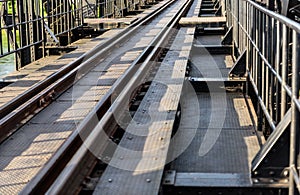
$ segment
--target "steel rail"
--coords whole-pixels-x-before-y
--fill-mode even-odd
[[[77,76],[81,77],[84,75],[77,75],[77,72],[86,73],[95,66],[94,64],[98,63],[98,59],[105,57],[108,51],[116,47],[123,42],[129,37],[134,35],[134,34],[141,26],[146,24],[162,10],[175,1],[173,0],[169,0],[159,8],[155,10],[148,15],[139,19],[120,33],[102,44],[97,46],[92,50],[83,55],[76,60],[63,67],[49,77],[44,80],[39,82],[23,93],[4,105],[0,107],[0,143],[6,139],[17,130],[18,126],[23,125],[15,121],[21,121],[31,116],[36,112],[40,110],[50,103],[56,96],[72,86],[76,77]]]
[[[74,190],[73,182],[78,182],[78,176],[85,177],[89,171],[84,167],[88,167],[97,162],[97,157],[92,154],[89,149],[95,150],[97,154],[101,154],[105,149],[109,140],[107,133],[112,128],[112,124],[116,124],[115,118],[115,114],[120,111],[123,110],[124,106],[128,104],[128,98],[140,82],[145,79],[146,75],[152,67],[151,65],[156,64],[155,60],[162,47],[166,43],[171,32],[180,19],[186,12],[191,4],[192,0],[187,0],[180,8],[173,18],[169,21],[167,26],[162,29],[161,31],[151,43],[156,45],[150,45],[148,48],[152,50],[145,60],[141,61],[142,59],[136,61],[136,63],[142,62],[142,64],[134,74],[126,74],[131,78],[128,83],[120,83],[117,85],[122,85],[123,89],[107,111],[100,120],[98,124],[93,124],[94,126],[91,132],[87,134],[85,131],[87,126],[91,127],[90,121],[96,116],[92,112],[77,129],[77,134],[83,135],[84,142],[76,152],[72,158],[61,172],[60,174],[51,187],[47,192],[47,194],[58,194],[73,193],[68,190]],[[101,102],[98,103],[95,109],[95,114],[101,110]]]
[[[153,50],[154,49],[153,45],[157,45],[157,39],[154,39],[149,45],[138,57],[125,72],[113,85],[111,88],[105,95],[97,104],[95,107],[80,124],[78,128],[74,131],[66,141],[43,168],[26,186],[21,193],[24,194],[45,192],[45,190],[49,184],[53,181],[49,176],[52,177],[59,174],[62,169],[66,164],[71,157],[81,145],[83,140],[92,130],[97,124],[93,123],[94,121],[98,121],[105,113],[109,108],[111,104],[111,99],[112,94],[118,94],[124,87],[124,83],[129,82],[132,77],[139,69],[142,63]],[[160,11],[163,11],[167,7],[175,1],[169,1],[161,7]],[[170,25],[168,25],[160,32],[159,36],[168,28],[170,28]],[[159,12],[152,16],[155,17]],[[158,52],[158,50],[155,51]]]

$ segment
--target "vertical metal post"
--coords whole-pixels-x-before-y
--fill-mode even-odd
[[[288,36],[288,30],[285,24],[283,24],[282,27],[282,77],[281,96],[281,119],[283,119],[287,109],[287,95],[286,91],[284,87],[286,85],[288,76]]]
[[[233,54],[236,55],[235,52],[235,47],[237,47],[238,43],[238,21],[233,19],[232,18],[233,22],[233,47],[234,45],[233,51],[234,49]],[[232,3],[234,4],[233,8],[233,12],[232,12],[234,16],[238,19],[238,10],[239,6],[238,5],[239,1],[233,1]]]
[[[274,60],[276,52],[276,49],[275,50],[275,52],[272,52],[273,48],[277,48],[276,47],[276,41],[275,37],[277,28],[275,28],[275,23],[274,18],[269,17],[269,24],[268,33],[269,37],[268,54],[268,58],[270,63],[276,71],[276,61]],[[269,80],[270,78],[269,87],[269,92],[268,96],[269,102],[269,106],[270,114],[274,122],[274,120],[276,115],[275,112],[274,105],[274,100],[277,95],[277,94],[275,95],[276,86],[275,78],[271,71],[272,70],[268,70]]]
[[[23,22],[25,21],[24,14],[24,4],[23,0],[19,0],[18,3],[18,15],[20,23],[21,23],[19,27],[20,43],[20,47],[26,45],[26,40],[23,39],[26,37],[24,37],[22,32],[26,31],[26,28],[24,23]],[[19,57],[17,60],[17,70],[21,68],[23,64],[22,59],[24,55],[22,50],[17,52]]]
[[[41,18],[42,16],[41,20],[40,25],[41,23],[41,27],[42,33],[41,31],[42,45],[42,57],[45,57],[46,52],[45,54],[46,38],[46,33],[44,24],[46,20],[44,12],[46,11],[47,14],[47,10],[45,10],[44,4],[45,2],[40,3],[42,4],[41,7],[42,5],[41,14]]]
[[[15,10],[15,2],[16,1],[12,0],[12,16],[13,32],[14,50],[17,50],[18,49],[17,34],[16,17],[16,11],[18,10]],[[15,52],[15,67],[18,71],[18,64],[20,63],[19,61],[21,60],[19,54],[19,52]]]
[[[266,27],[266,23],[265,16],[261,11],[260,13],[261,18],[260,16],[262,22],[261,27],[259,33],[260,31],[260,38],[259,44],[261,44],[261,48],[260,46],[259,49],[263,56],[266,56],[266,45],[265,45],[267,41],[266,42],[267,36],[265,31]],[[260,95],[262,98],[263,103],[266,105],[266,86],[266,82],[269,82],[267,81],[266,80],[266,67],[264,61],[262,61],[261,57],[259,57],[261,64],[261,93]],[[267,105],[266,108],[268,109]]]
[[[255,46],[251,44],[252,52],[252,57],[253,57],[252,61],[253,71],[252,76],[255,83],[257,83],[257,66],[256,55],[256,51],[254,47]],[[252,41],[253,39],[256,44],[257,39],[256,28],[257,28],[256,24],[257,26],[257,17],[256,10],[251,4],[252,11],[251,9],[251,13],[253,13],[253,16],[254,20],[253,18],[252,29]]]
[[[262,66],[261,59],[259,56],[258,52],[260,52],[262,48],[261,44],[262,42],[262,37],[261,33],[262,27],[262,14],[256,9],[257,10],[256,14],[258,15],[257,18],[257,24],[259,24],[255,27],[257,28],[256,33],[256,44],[259,50],[260,51],[256,51],[257,75],[257,82],[258,96],[262,97],[262,91],[263,93],[262,87],[263,89],[262,82],[262,74],[263,76],[262,70]],[[258,130],[263,130],[263,111],[258,101],[257,105],[258,115]]]
[[[73,13],[74,9],[73,11],[74,7],[72,6],[74,6],[72,2],[68,2],[70,1],[68,0],[64,3],[66,3],[66,9],[67,15],[66,20],[68,24],[67,26],[68,32],[68,43],[69,45],[72,41],[72,33],[70,29],[74,28],[73,27]]]
[[[27,12],[28,16],[27,20],[28,24],[29,31],[27,31],[29,39],[29,45],[35,43],[35,32],[34,28],[36,28],[34,20],[36,19],[36,15],[34,7],[34,2],[33,0],[29,0],[28,3],[28,11],[30,12]],[[30,57],[29,62],[31,62],[35,60],[36,59],[35,50],[35,46],[33,45],[34,46],[30,46]]]
[[[280,59],[281,55],[280,48],[281,30],[281,25],[279,21],[277,21],[276,24],[276,39],[275,37],[276,43],[276,49],[275,58],[276,56],[275,63],[275,69],[277,73],[280,73]],[[275,82],[276,88],[276,102],[275,100],[276,106],[276,115],[275,117],[276,123],[279,123],[280,119],[280,94],[280,88],[279,83],[277,77],[276,79],[276,84]]]
[[[299,111],[296,106],[295,102],[294,98],[295,99],[299,100],[299,92],[300,88],[299,83],[300,76],[299,78],[300,64],[300,34],[295,31],[293,31],[293,46],[292,53],[293,57],[292,62],[292,74],[293,72],[292,81],[292,104],[291,102],[292,114],[291,128],[290,139],[290,168],[294,166],[298,167],[297,166],[297,161],[299,157],[299,148],[300,128],[299,119],[300,119],[299,115]],[[289,176],[290,186],[289,191],[289,195],[294,195],[295,191],[295,186],[294,177],[292,173],[290,173]]]

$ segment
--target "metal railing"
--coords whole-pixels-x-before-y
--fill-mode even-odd
[[[69,0],[48,0],[44,2],[44,4],[47,14],[45,17],[47,23],[50,28],[53,32],[55,36],[58,36],[62,34],[69,33],[73,30],[82,25],[83,23],[82,1],[83,0],[75,0],[77,1]]]
[[[16,70],[23,66],[36,60],[44,55],[44,50],[47,43],[51,45],[51,42],[61,42],[58,37],[61,36],[63,40],[67,38],[66,44],[70,43],[73,30],[83,25],[83,21],[82,0],[39,0],[35,1],[19,0],[2,0],[0,3],[0,58],[10,55],[15,55]]]
[[[299,75],[300,69],[300,24],[293,21],[284,16],[271,11],[250,0],[226,0],[226,6],[227,20],[228,26],[233,26],[233,43],[238,55],[245,51],[247,55],[247,76],[254,90],[258,104],[257,109],[259,123],[258,124],[258,130],[262,130],[267,137],[276,131],[279,131],[279,125],[285,118],[289,118],[289,123],[290,129],[288,126],[290,143],[289,151],[285,151],[289,154],[289,180],[290,184],[289,193],[294,194],[296,188],[300,192],[299,173],[299,163],[300,159],[299,155],[300,129],[300,101],[299,97],[300,83],[300,79]],[[286,117],[291,113],[291,117]]]

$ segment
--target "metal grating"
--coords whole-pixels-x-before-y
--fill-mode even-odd
[[[190,109],[194,109],[192,105],[185,104],[182,111],[183,117],[178,131],[182,131],[182,137],[187,136],[188,132],[195,133],[195,137],[189,146],[172,164],[171,168],[179,172],[215,173],[241,173],[250,174],[250,162],[259,149],[259,145],[249,113],[243,95],[235,93],[228,93],[226,96],[226,106],[218,105],[212,111],[210,94],[206,93],[199,93],[198,95],[200,114],[200,121],[198,126],[193,126],[198,121],[194,121],[196,117],[185,115]],[[200,147],[203,142],[205,135],[209,132],[211,136],[210,139],[217,140],[210,150],[202,156],[199,155]],[[176,147],[180,147],[180,144],[184,144],[179,140],[173,145],[172,150],[176,151]],[[217,124],[220,119],[225,118],[224,125]],[[227,117],[219,116],[224,113],[221,109],[225,110],[226,116]],[[226,94],[211,94],[219,96]]]

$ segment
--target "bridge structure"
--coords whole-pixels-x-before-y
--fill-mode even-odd
[[[15,55],[16,72],[3,78],[0,103],[0,194],[32,194],[39,193],[60,194],[246,194],[284,194],[295,195],[300,193],[300,14],[298,1],[211,0],[165,0],[159,1],[143,0],[53,0],[27,1],[0,0],[0,57]]]

